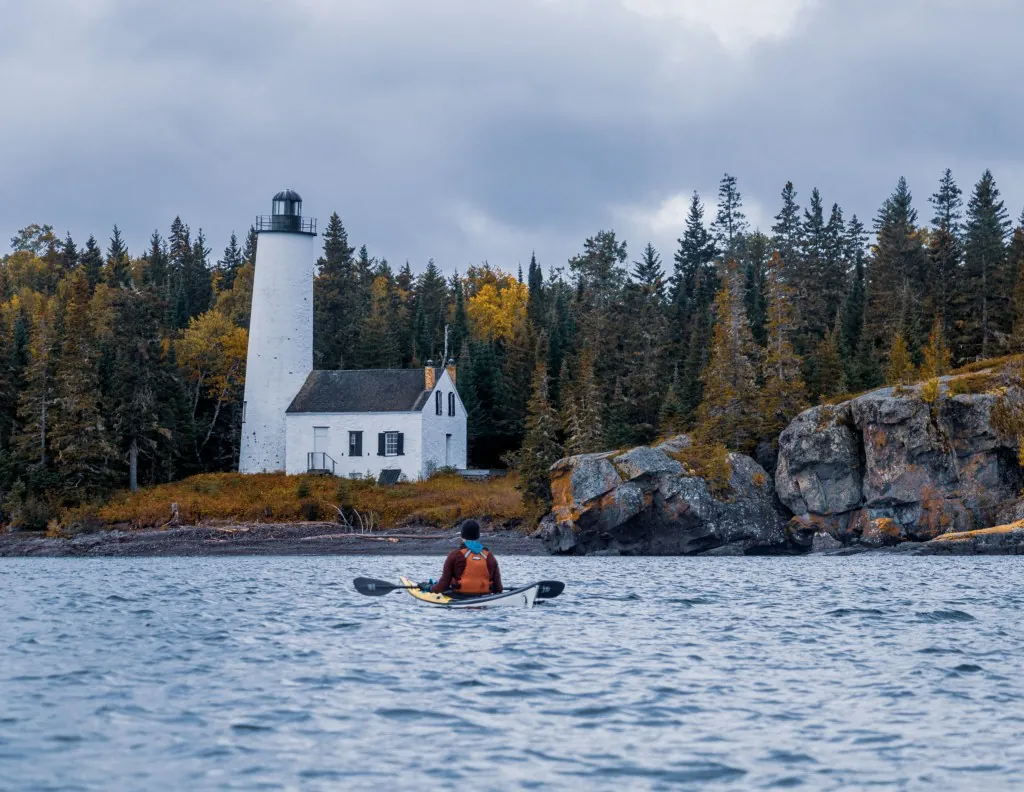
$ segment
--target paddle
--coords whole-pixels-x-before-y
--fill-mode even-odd
[[[353,582],[356,590],[361,594],[368,596],[383,596],[396,590],[419,589],[418,585],[409,586],[391,583],[381,580],[366,578],[356,578]],[[540,599],[550,599],[558,596],[564,591],[565,585],[563,581],[538,581],[538,589],[536,597]],[[508,589],[514,590],[515,586]]]

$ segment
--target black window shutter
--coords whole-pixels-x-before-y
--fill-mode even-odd
[[[397,433],[397,455],[400,456],[404,455],[404,433]]]
[[[378,433],[378,456],[385,456],[386,451],[385,450],[386,446],[385,445],[385,433]]]

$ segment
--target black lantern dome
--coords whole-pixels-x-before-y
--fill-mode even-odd
[[[302,197],[297,193],[289,188],[278,193],[273,197],[272,206],[272,213],[270,217],[262,216],[257,219],[256,230],[261,231],[272,231],[311,234],[316,235],[316,220],[302,217]]]

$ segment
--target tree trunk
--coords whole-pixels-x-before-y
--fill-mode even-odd
[[[138,448],[137,439],[133,438],[130,448],[129,453],[130,468],[129,473],[129,487],[132,492],[136,492],[138,488],[137,478],[138,464]]]

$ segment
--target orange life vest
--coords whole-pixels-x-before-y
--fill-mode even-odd
[[[467,562],[462,575],[455,583],[456,590],[461,594],[481,595],[492,593],[492,581],[487,562],[490,553],[485,549],[480,553],[474,553],[467,548],[463,548],[462,553]]]

